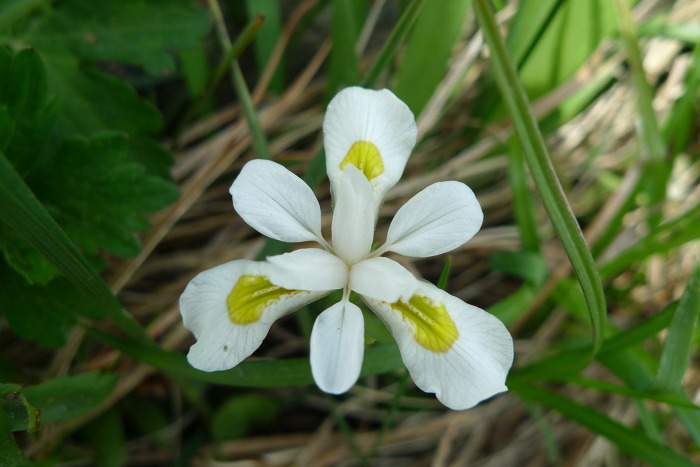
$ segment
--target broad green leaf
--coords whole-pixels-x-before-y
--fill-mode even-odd
[[[158,368],[172,376],[223,385],[255,387],[280,387],[311,384],[313,381],[308,358],[262,361],[245,361],[230,370],[209,373],[198,370],[188,364],[184,355],[166,351],[147,343],[141,343],[101,332],[89,327],[89,332],[107,344],[134,358]],[[402,367],[403,365],[398,349],[395,344],[388,344],[366,349],[361,376],[365,376],[388,372]]]
[[[525,399],[538,403],[555,410],[568,418],[615,443],[619,448],[647,463],[658,467],[685,466],[689,467],[694,465],[691,461],[683,457],[664,445],[656,442],[643,434],[618,422],[589,406],[583,405],[557,393],[525,383],[512,382],[509,388]]]
[[[520,79],[530,98],[534,99],[553,89],[566,80],[587,60],[603,38],[613,33],[615,26],[614,7],[609,0],[588,0],[583,2],[575,0],[539,0],[520,2],[508,32],[507,45],[514,62],[518,65]]]
[[[446,73],[449,59],[461,33],[469,11],[470,1],[466,0],[428,0],[418,18],[409,38],[400,64],[398,68],[394,90],[397,96],[406,103],[416,116],[420,114]]]
[[[509,56],[489,4],[487,0],[474,0],[475,11],[486,41],[489,45],[494,72],[503,99],[512,117],[515,130],[536,186],[548,214],[559,238],[562,243],[585,296],[593,333],[593,353],[597,352],[602,341],[606,318],[606,304],[601,282],[594,262],[577,221],[572,212],[554,169],[542,136],[532,114],[527,97]]]
[[[199,40],[209,29],[208,15],[205,10],[193,7],[192,0],[101,0],[98,9],[92,0],[62,0],[52,9],[27,36],[24,40],[42,51],[61,54],[67,51],[80,60],[93,61],[114,61],[142,65],[149,74],[160,75],[172,73],[176,67],[170,50],[190,48],[199,45]]]
[[[111,392],[117,380],[117,375],[113,374],[101,373],[95,371],[72,376],[68,376],[56,378],[37,385],[25,388],[24,393],[29,401],[39,408],[41,412],[41,420],[42,424],[68,420],[86,413],[100,404]]]
[[[656,379],[655,388],[662,391],[675,392],[681,390],[683,379],[687,370],[693,348],[692,339],[700,312],[700,266],[696,265],[677,308],[675,312],[666,336],[664,346]]]
[[[211,422],[211,429],[216,440],[222,441],[240,438],[248,434],[251,428],[263,426],[275,420],[280,410],[280,404],[277,398],[263,394],[250,393],[232,397],[218,408]]]

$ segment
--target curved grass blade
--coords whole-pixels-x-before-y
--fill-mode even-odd
[[[4,154],[0,154],[0,220],[12,228],[61,271],[72,284],[104,312],[104,316],[112,319],[130,338],[140,340],[148,339],[146,333],[132,316],[127,313],[102,279],[94,270],[28,187]]]
[[[548,214],[569,258],[585,296],[591,321],[593,334],[593,353],[595,354],[601,345],[606,317],[606,306],[601,282],[592,257],[576,219],[571,210],[553,167],[541,134],[529,106],[528,99],[507,52],[494,17],[487,0],[474,0],[474,9],[485,38],[490,47],[493,67],[496,80],[510,114],[527,163]]]
[[[525,399],[541,404],[555,410],[570,419],[598,434],[607,438],[614,443],[621,449],[651,465],[661,467],[677,466],[682,467],[694,465],[691,461],[683,457],[664,445],[655,442],[638,431],[634,430],[587,406],[582,405],[557,393],[538,387],[513,381],[509,384],[509,388]]]

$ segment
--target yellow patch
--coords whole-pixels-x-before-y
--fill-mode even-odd
[[[229,318],[234,324],[241,325],[246,325],[254,323],[258,321],[266,307],[286,296],[296,294],[302,292],[297,290],[289,290],[273,285],[265,276],[259,275],[242,275],[233,287],[226,300]]]
[[[445,305],[441,303],[436,303],[425,296],[413,295],[408,303],[400,301],[390,305],[394,310],[399,311],[404,319],[413,323],[415,340],[423,347],[435,353],[445,353],[449,351],[459,336],[457,328],[447,312]]]
[[[351,147],[340,165],[341,170],[345,170],[348,164],[352,164],[356,167],[370,180],[380,175],[384,172],[384,167],[381,155],[378,149],[373,143],[365,141],[356,141]]]

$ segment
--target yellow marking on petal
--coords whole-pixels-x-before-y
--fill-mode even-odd
[[[302,292],[298,290],[289,290],[274,285],[269,281],[267,277],[260,275],[242,275],[233,287],[226,300],[229,318],[234,324],[241,325],[247,325],[257,322],[266,308],[274,302],[279,300],[286,296],[292,295]]]
[[[400,312],[405,320],[409,321],[413,324],[415,340],[423,347],[435,353],[447,353],[451,348],[460,335],[455,324],[449,315],[444,304],[434,302],[425,296],[413,295],[408,303],[401,301],[391,304],[392,309]]]
[[[378,149],[373,143],[365,141],[356,141],[351,147],[343,160],[340,164],[340,169],[344,171],[348,164],[352,164],[356,167],[370,180],[380,175],[384,172],[384,167],[381,155]]]

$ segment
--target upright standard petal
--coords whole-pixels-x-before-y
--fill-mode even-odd
[[[280,164],[265,160],[254,160],[247,163],[231,186],[230,191],[235,209],[245,222],[265,236],[286,242],[320,241],[322,243],[320,206],[313,192],[305,182]]]
[[[237,260],[206,270],[195,277],[188,285],[180,299],[180,310],[185,326],[192,331],[197,341],[189,350],[188,359],[191,365],[203,371],[214,371],[230,369],[252,354],[260,345],[275,320],[323,296],[327,291],[312,292],[299,290],[289,290],[273,285],[268,278],[269,264],[244,260]]]
[[[327,170],[333,192],[337,193],[340,176],[349,165],[353,165],[359,169],[372,184],[374,203],[377,208],[382,202],[387,191],[399,180],[411,152],[416,143],[417,129],[414,117],[409,108],[390,91],[385,89],[378,91],[354,87],[349,87],[337,94],[329,103],[323,125]]]
[[[364,322],[362,314],[359,308],[347,300],[343,300],[327,309],[319,315],[314,324],[311,335],[310,344],[310,360],[313,377],[319,388],[325,392],[333,394],[340,394],[346,392],[357,380],[361,370],[364,351]]]
[[[386,324],[396,339],[403,360],[417,386],[425,392],[434,393],[441,402],[448,407],[457,410],[471,408],[481,401],[506,390],[505,381],[513,360],[513,342],[508,330],[497,318],[476,307],[469,305],[428,283],[421,282],[413,297],[408,302],[400,301],[392,304],[363,297],[365,301]]]
[[[376,257],[362,261],[351,268],[349,282],[350,289],[362,295],[391,303],[403,298],[408,301],[414,293],[418,283],[417,279],[406,269],[398,263],[388,258]]]
[[[414,196],[398,210],[390,225],[385,245],[380,248],[380,252],[391,251],[411,257],[424,257],[436,255],[449,251],[465,243],[477,233],[483,223],[483,212],[473,192],[464,184],[453,180],[432,184]]]
[[[353,265],[366,257],[370,251],[373,239],[375,214],[372,198],[371,186],[359,170],[352,166],[346,169],[340,178],[336,195],[335,204],[332,221],[332,241],[334,252],[349,265]]]
[[[308,248],[266,258],[271,265],[269,269],[269,279],[274,284],[289,289],[308,290],[317,291],[343,289],[348,282],[348,266],[338,257],[324,250],[315,248]]]

